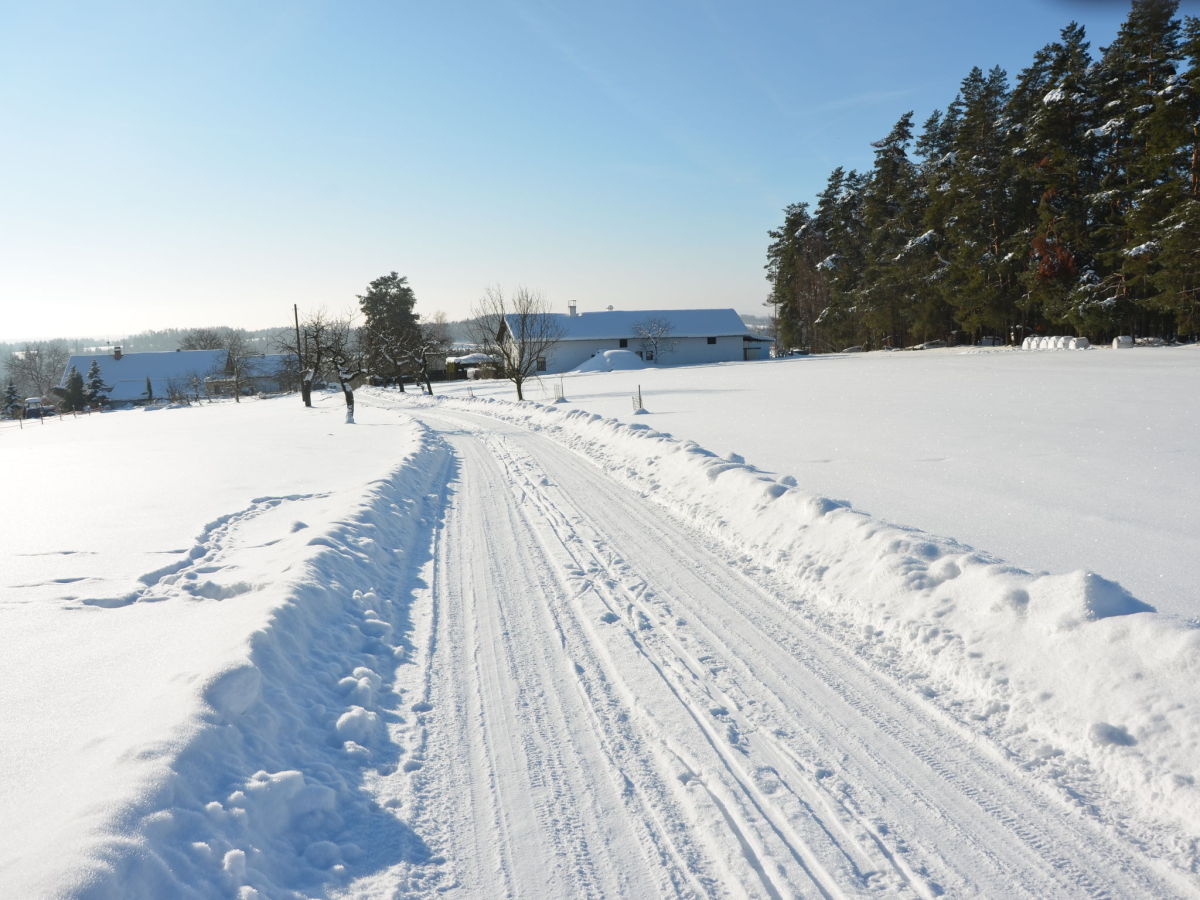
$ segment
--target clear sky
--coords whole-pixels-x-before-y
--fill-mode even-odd
[[[292,307],[347,312],[371,279],[394,269],[408,276],[422,313],[463,317],[488,284],[536,287],[560,312],[574,299],[581,309],[722,306],[762,313],[766,235],[788,203],[813,199],[834,166],[870,167],[871,145],[909,108],[920,122],[950,101],[970,66],[1002,65],[1013,76],[1072,19],[1086,25],[1094,52],[1111,41],[1128,8],[1125,3],[1075,0],[849,0],[845,2],[717,0],[391,0],[165,0],[161,2],[0,0],[0,340],[87,336],[104,339],[153,328],[229,325],[252,328],[288,324]]]

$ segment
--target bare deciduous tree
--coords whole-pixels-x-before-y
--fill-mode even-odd
[[[6,362],[7,375],[24,396],[35,395],[48,398],[51,394],[51,389],[56,386],[63,377],[70,353],[66,343],[62,341],[25,342],[23,349],[12,354]]]
[[[520,286],[506,299],[500,287],[490,287],[475,306],[471,332],[472,338],[482,351],[497,361],[503,377],[515,384],[518,400],[523,400],[523,383],[545,369],[547,355],[564,334],[559,315],[552,314],[542,294]]]
[[[329,360],[328,350],[336,327],[335,321],[323,308],[308,314],[303,321],[297,320],[295,339],[287,337],[280,341],[279,348],[282,352],[292,354],[296,357],[299,369],[300,387],[303,402],[306,407],[312,407],[311,393],[314,381]]]
[[[651,317],[632,324],[632,330],[639,339],[646,359],[657,362],[661,360],[661,353],[671,351],[675,345],[675,341],[672,337],[673,324],[667,319],[658,317]]]
[[[430,373],[430,362],[440,356],[444,360],[451,343],[444,313],[438,312],[429,322],[422,322],[408,332],[401,346],[401,353],[404,369],[424,383],[427,393],[433,394]]]
[[[346,424],[354,424],[354,390],[362,383],[364,367],[357,329],[353,326],[353,317],[349,315],[332,322],[326,333],[325,356],[329,361],[344,396],[346,405]]]
[[[192,329],[184,333],[180,343],[180,349],[192,350],[218,349],[227,351],[227,358],[223,372],[204,373],[210,375],[225,375],[232,378],[234,400],[239,403],[242,392],[242,383],[246,372],[247,358],[253,355],[254,351],[244,330],[226,327]]]

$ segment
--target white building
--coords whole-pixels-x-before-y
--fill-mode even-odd
[[[570,371],[598,353],[615,349],[627,349],[654,365],[686,365],[767,358],[771,339],[752,333],[733,309],[633,310],[575,313],[573,305],[569,314],[550,314],[564,336],[547,352],[544,369],[539,364],[539,371],[554,373]],[[648,330],[662,331],[657,341],[645,335]],[[660,329],[647,329],[652,324],[662,324]]]

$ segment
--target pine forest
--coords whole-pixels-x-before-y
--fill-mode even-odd
[[[912,112],[903,113],[887,135],[873,144],[875,161],[867,172],[835,168],[815,202],[787,206],[781,227],[771,231],[766,266],[780,347],[833,351],[857,345],[868,349],[912,347],[933,341],[1018,343],[1031,334],[1077,334],[1098,341],[1120,334],[1194,340],[1200,321],[1200,18],[1179,18],[1177,0],[1136,0],[1112,44],[1092,54],[1082,26],[1069,24],[1012,81],[1003,69],[971,69],[946,109],[934,111],[916,132]]]

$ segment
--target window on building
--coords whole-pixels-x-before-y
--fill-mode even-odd
[[[547,363],[545,357],[538,357],[537,362],[537,371],[544,372],[547,368]]]
[[[619,348],[628,348],[628,339],[623,338],[619,340]]]
[[[716,344],[717,340],[716,337],[708,337],[707,340],[707,344],[711,345]]]

